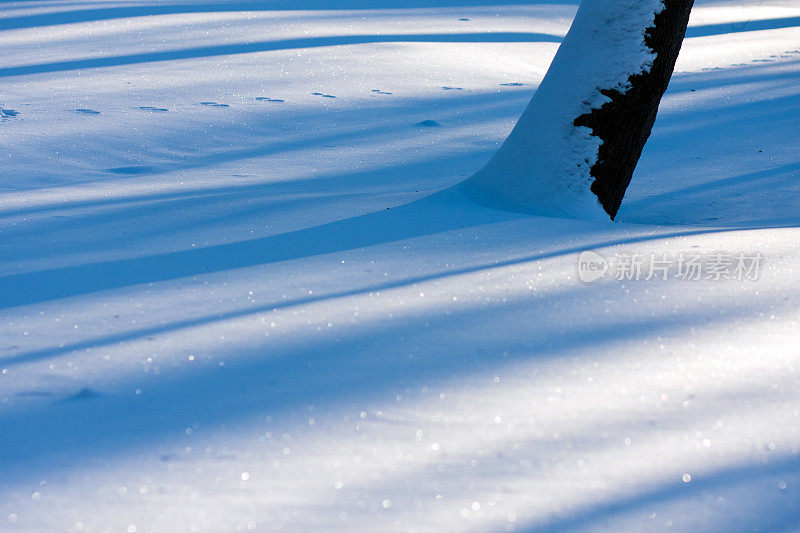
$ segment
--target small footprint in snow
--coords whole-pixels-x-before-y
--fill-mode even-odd
[[[460,87],[456,87],[442,86],[441,89],[444,90],[462,90],[464,89]]]
[[[86,400],[95,398],[100,396],[100,393],[90,388],[86,387],[81,389],[76,393],[62,400],[66,402],[79,401]]]
[[[499,85],[504,86],[523,86],[527,85],[526,83],[516,82],[511,82],[507,83],[502,83]]]
[[[96,110],[86,108],[82,108],[80,109],[76,109],[75,111],[82,114],[94,115],[98,115],[102,113],[101,112]]]
[[[19,115],[19,112],[15,110],[11,109],[7,109],[0,107],[0,116],[4,119],[15,117]]]
[[[276,99],[268,97],[255,97],[255,100],[259,101],[278,102],[284,102],[284,100],[282,99]]]
[[[394,93],[384,91],[377,89],[372,89],[371,92],[378,94],[390,95]]]
[[[227,104],[223,104],[215,102],[207,101],[205,102],[199,102],[199,106],[200,105],[208,107],[229,107],[229,105]]]
[[[312,95],[321,96],[325,98],[336,98],[336,96],[331,95],[318,92],[313,92]]]
[[[436,121],[432,120],[424,120],[422,121],[415,124],[415,125],[419,127],[438,127],[442,126],[441,124]]]
[[[153,112],[167,112],[168,110],[169,109],[150,106],[140,106],[136,109]]]

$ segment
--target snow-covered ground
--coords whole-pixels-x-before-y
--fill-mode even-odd
[[[485,0],[61,1],[0,2],[0,504],[0,531],[446,531],[800,531],[800,7],[796,0],[698,1],[669,93],[616,223],[535,217],[477,207],[448,189],[480,169],[507,135],[536,89],[576,11],[577,0]],[[708,277],[719,253],[760,260],[757,279],[681,280],[681,257],[698,256]],[[664,259],[670,260],[667,279],[615,279],[631,258]],[[590,249],[612,264],[604,278],[581,282],[577,258]]]

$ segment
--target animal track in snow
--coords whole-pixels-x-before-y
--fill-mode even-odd
[[[336,96],[322,93],[318,92],[313,92],[312,95],[320,96],[326,98],[336,98]]]
[[[284,102],[284,100],[282,99],[278,99],[267,97],[255,97],[255,100],[259,101],[278,102]]]
[[[101,114],[101,112],[96,110],[85,108],[75,109],[76,112],[83,114],[93,115],[97,115]]]
[[[18,116],[19,112],[15,110],[11,109],[7,109],[0,107],[0,116],[4,119],[12,118]]]
[[[444,90],[462,90],[464,89],[460,87],[456,87],[442,86],[441,89]]]
[[[95,398],[100,396],[100,393],[88,387],[84,387],[74,394],[62,400],[66,402],[79,401],[86,400]]]
[[[371,92],[378,94],[390,95],[393,94],[393,93],[380,90],[381,89],[372,89]]]
[[[167,112],[168,110],[169,109],[150,106],[140,106],[135,109],[153,112]]]
[[[231,107],[227,104],[224,104],[210,101],[206,101],[204,102],[199,102],[199,106],[200,105],[208,107]]]

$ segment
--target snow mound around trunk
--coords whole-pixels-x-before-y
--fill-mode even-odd
[[[474,201],[500,208],[540,215],[605,220],[609,218],[596,196],[590,189],[594,179],[589,172],[597,160],[601,140],[587,127],[574,125],[574,120],[611,100],[600,91],[607,90],[627,91],[630,77],[650,70],[655,54],[645,43],[645,33],[665,6],[661,0],[584,0],[545,77],[514,129],[499,150],[481,170],[461,184],[463,192]]]

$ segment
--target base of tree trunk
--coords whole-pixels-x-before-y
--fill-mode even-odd
[[[593,135],[602,139],[597,161],[591,168],[590,174],[595,178],[591,188],[608,214],[614,219],[617,213],[645,144],[651,133],[656,117],[660,101],[668,86],[685,35],[693,0],[664,0],[665,9],[655,16],[654,25],[646,30],[645,43],[656,54],[649,72],[630,76],[630,86],[625,92],[605,89],[600,92],[612,101],[575,119],[574,126],[585,126],[591,129]]]
[[[569,31],[563,40],[547,72],[524,112],[503,144],[483,168],[462,183],[461,191],[475,201],[491,207],[524,212],[541,216],[563,216],[597,220],[609,220],[615,217],[656,118],[659,104],[670,80],[684,38],[693,0],[582,0]]]

